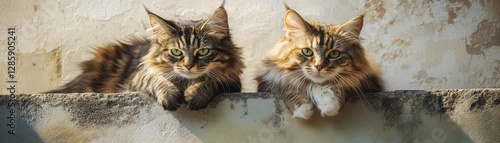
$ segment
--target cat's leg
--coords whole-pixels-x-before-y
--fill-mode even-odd
[[[296,93],[288,92],[283,94],[282,96],[284,101],[289,110],[292,112],[292,116],[295,118],[305,119],[309,119],[312,115],[314,112],[313,105],[309,100],[305,94],[306,93]]]
[[[184,99],[180,91],[174,84],[167,80],[161,84],[159,84],[152,89],[151,90],[152,94],[155,95],[158,103],[163,106],[164,109],[171,111],[175,111],[183,103]]]
[[[126,85],[125,89],[129,91],[135,91],[144,92],[150,95],[155,97],[157,101],[165,110],[174,111],[183,103],[184,99],[179,89],[171,82],[166,78],[160,74],[156,75],[146,74],[147,72],[141,71],[134,75],[134,76],[130,82]]]
[[[343,105],[343,101],[341,97],[344,96],[340,93],[334,92],[331,87],[319,86],[312,86],[312,88],[309,92],[310,95],[316,104],[316,105],[321,112],[321,116],[333,116],[338,114],[340,109]]]
[[[212,82],[201,81],[201,82],[194,83],[193,85],[188,86],[184,93],[184,97],[186,102],[186,108],[189,110],[197,110],[205,108],[211,100],[212,99],[218,94],[220,94],[220,90],[217,88],[217,84]]]
[[[198,110],[206,107],[214,97],[222,93],[237,92],[241,92],[241,84],[239,74],[224,73],[224,75],[220,75],[216,77],[198,81],[191,85],[187,87],[187,88],[184,92],[184,97],[186,102],[186,106],[188,110]]]
[[[293,115],[294,118],[309,119],[312,115],[314,113],[313,109],[313,105],[310,103],[305,103],[303,104],[298,105],[294,105],[296,108],[296,110],[294,110],[292,115]]]

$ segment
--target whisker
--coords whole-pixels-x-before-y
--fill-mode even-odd
[[[368,100],[365,96],[364,91],[362,91],[360,85],[361,87],[360,82],[356,82],[359,84],[354,84],[354,81],[352,81],[348,79],[344,80],[345,81],[349,83],[351,88],[353,88],[356,92],[359,98],[362,103],[363,106],[365,106],[363,100],[365,100],[366,101],[368,106],[371,110],[372,111],[374,111],[373,107],[369,104]],[[357,74],[359,73],[352,72],[348,72],[346,71],[342,73],[346,75],[347,76],[355,76],[357,80],[358,79],[362,79],[365,80],[362,75]],[[366,110],[366,107],[365,108]]]

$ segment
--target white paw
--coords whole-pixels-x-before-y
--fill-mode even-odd
[[[328,86],[312,86],[309,92],[316,105],[321,112],[321,116],[333,116],[338,114],[340,109],[343,105],[339,102],[339,98],[336,96],[334,91]]]
[[[313,109],[313,105],[311,104],[303,104],[301,105],[297,108],[295,109],[297,110],[293,111],[293,116],[294,118],[309,119],[313,113],[314,112]]]
[[[326,116],[333,116],[338,114],[340,109],[341,108],[340,103],[337,102],[337,103],[326,104],[322,105],[318,105],[318,109],[319,108],[321,112],[321,116],[325,117]]]

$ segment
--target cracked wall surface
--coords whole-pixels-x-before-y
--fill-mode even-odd
[[[328,0],[315,0],[311,1],[287,1],[288,5],[297,11],[307,20],[335,24],[343,23],[366,10],[365,24],[361,35],[364,39],[362,44],[375,62],[379,64],[387,84],[387,90],[421,90],[449,88],[475,88],[500,87],[500,22],[500,2],[496,0],[411,0],[393,1],[371,0],[334,1]],[[0,43],[0,55],[7,55],[7,28],[16,28],[17,77],[18,93],[37,93],[52,89],[71,80],[80,73],[79,63],[92,57],[93,48],[119,40],[123,40],[126,36],[151,35],[145,31],[148,27],[146,14],[143,5],[164,18],[176,20],[194,20],[205,19],[219,6],[220,2],[208,2],[199,0],[171,1],[116,0],[68,1],[59,0],[45,1],[27,0],[23,1],[7,0],[0,5]],[[243,48],[246,67],[243,77],[243,90],[250,92],[255,91],[256,82],[252,80],[256,71],[269,48],[273,46],[284,33],[283,22],[284,8],[281,1],[255,0],[257,1],[227,1],[225,6],[229,15],[229,22],[234,42],[238,46]],[[6,70],[1,70],[0,86],[6,86]],[[7,59],[0,57],[0,67],[7,67]],[[0,88],[0,93],[9,93],[5,88]]]
[[[0,119],[0,141],[15,142],[157,142],[376,142],[444,142],[448,143],[465,142],[499,142],[500,125],[500,89],[435,90],[431,91],[415,90],[406,90],[368,94],[361,98],[354,98],[348,101],[345,107],[341,110],[339,115],[332,117],[321,117],[317,110],[310,120],[293,119],[282,101],[266,93],[249,93],[225,94],[218,97],[205,109],[198,111],[188,111],[183,108],[172,112],[163,110],[152,98],[138,93],[108,94],[85,93],[81,94],[25,94],[15,97],[16,101],[9,101],[10,97],[6,95],[0,95],[0,109],[15,109],[16,135],[11,135],[4,132],[12,128],[4,126],[10,121],[5,118]],[[12,116],[7,112],[0,112],[0,117]],[[16,103],[11,108],[8,103]]]

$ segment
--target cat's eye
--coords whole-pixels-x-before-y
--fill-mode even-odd
[[[303,48],[302,50],[302,54],[305,56],[309,57],[313,55],[313,51],[311,49],[307,48]]]
[[[204,56],[208,54],[210,50],[211,49],[205,48],[201,48],[203,49],[198,50],[197,55],[200,56]]]
[[[332,58],[336,58],[340,56],[340,51],[336,50],[331,51],[328,55],[328,57],[334,59]]]
[[[181,50],[177,49],[172,49],[170,50],[172,55],[176,56],[180,56],[184,54],[183,53]]]

